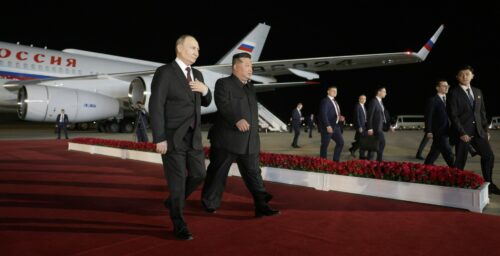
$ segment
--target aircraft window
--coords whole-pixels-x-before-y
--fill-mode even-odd
[[[56,67],[52,67],[52,72],[56,72]]]
[[[3,66],[3,62],[4,61],[0,60],[0,66]]]
[[[70,71],[67,67],[65,70],[66,75],[67,74],[71,73],[70,72]]]
[[[35,64],[31,64],[31,69],[36,69],[36,65]]]
[[[63,68],[60,67],[59,69],[59,73],[63,73]]]
[[[8,61],[8,66],[11,67],[12,67],[12,62],[10,61]]]
[[[24,69],[28,69],[28,64],[26,63],[24,63],[23,66]]]
[[[20,68],[20,66],[21,68],[20,63],[16,63],[16,68]]]
[[[50,67],[49,66],[45,66],[45,70],[48,71],[50,71]]]
[[[42,65],[38,65],[38,69],[41,70],[43,70],[43,66]]]

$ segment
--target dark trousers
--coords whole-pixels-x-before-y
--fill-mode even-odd
[[[492,182],[492,172],[494,165],[494,154],[488,141],[481,137],[479,137],[476,133],[469,143],[467,143],[459,139],[459,140],[455,146],[455,155],[456,153],[455,167],[460,169],[464,169],[469,151],[470,147],[474,148],[477,154],[481,156],[481,167],[483,178],[488,182]]]
[[[376,151],[377,155],[377,161],[382,161],[383,157],[383,153],[385,148],[385,136],[383,131],[377,131],[371,136],[376,136],[379,142],[379,149]],[[368,154],[368,160],[373,160],[375,151],[369,151]]]
[[[264,203],[264,197],[267,193],[263,181],[259,164],[259,154],[235,154],[223,149],[212,147],[210,151],[210,163],[207,170],[207,177],[206,177],[202,192],[202,202],[206,208],[217,209],[220,205],[222,198],[231,164],[236,161],[242,178],[247,188],[253,196],[256,208],[261,207]]]
[[[354,152],[359,149],[360,149],[360,150],[359,155],[359,159],[366,159],[366,150],[360,148],[360,139],[362,136],[366,136],[366,132],[364,131],[362,134],[357,128],[356,130],[354,140],[351,145],[351,151]]]
[[[300,125],[293,125],[294,136],[292,144],[292,146],[298,146],[298,140],[300,133]]]
[[[326,130],[322,130],[321,133],[320,157],[326,159],[327,155],[327,150],[331,139],[332,140],[336,143],[334,150],[333,157],[333,161],[339,162],[340,161],[340,157],[344,144],[344,140],[342,134],[341,129],[339,125],[334,125],[333,133],[329,134]]]
[[[312,133],[314,129],[314,126],[310,126],[308,127],[309,131],[308,130],[309,134],[309,138],[312,138]]]
[[[203,150],[196,150],[191,147],[192,143],[193,131],[191,130],[184,136],[183,143],[185,145],[179,145],[179,149],[168,151],[162,157],[164,172],[168,185],[170,205],[170,217],[175,227],[179,228],[186,224],[183,215],[183,208],[185,203],[185,199],[202,183],[205,177],[205,171],[204,154]]]
[[[68,139],[67,125],[63,123],[62,124],[58,124],[57,127],[57,132],[58,136],[57,139],[60,139],[61,133],[61,129],[63,129],[64,133],[66,139]]]
[[[422,157],[422,153],[429,140],[428,136],[427,138],[427,133],[424,133],[424,135],[419,145],[416,155],[418,157]]]
[[[137,142],[148,142],[148,139],[147,130],[145,126],[139,125],[136,130]]]
[[[439,156],[442,153],[443,157],[448,165],[448,166],[453,167],[454,165],[454,159],[451,147],[449,141],[449,137],[445,135],[446,136],[434,136],[430,151],[425,159],[424,164],[429,165],[433,165],[436,160]]]

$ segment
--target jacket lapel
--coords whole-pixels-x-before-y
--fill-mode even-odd
[[[182,90],[183,90],[187,93],[188,97],[192,99],[194,102],[194,95],[190,88],[186,77],[180,67],[175,60],[174,62],[173,60],[172,64],[174,68],[176,75],[180,82],[184,84],[184,86],[182,86]]]

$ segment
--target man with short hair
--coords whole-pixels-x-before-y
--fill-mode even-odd
[[[57,133],[58,135],[57,139],[60,139],[61,133],[61,129],[63,129],[65,137],[65,139],[69,139],[68,138],[67,126],[69,125],[69,120],[67,114],[65,114],[65,110],[63,109],[62,108],[60,114],[57,115],[56,120]]]
[[[292,114],[292,119],[291,117],[292,126],[294,133],[294,137],[291,146],[295,148],[300,148],[300,146],[298,144],[298,140],[300,133],[301,123],[303,119],[301,111],[303,104],[299,102],[296,107],[296,108],[293,109]]]
[[[455,163],[455,168],[464,169],[467,159],[467,154],[471,146],[481,158],[481,168],[483,177],[485,181],[490,182],[489,188],[489,193],[500,195],[500,190],[493,182],[492,178],[494,163],[494,154],[489,143],[488,125],[483,94],[480,89],[471,86],[471,82],[474,77],[474,69],[470,66],[465,66],[460,68],[457,74],[458,85],[449,90],[447,105],[448,115],[450,118],[452,130],[452,142],[455,146],[455,152],[456,156]]]
[[[334,150],[333,157],[333,161],[340,162],[340,157],[344,143],[344,140],[342,136],[343,131],[341,126],[345,119],[341,114],[339,105],[335,99],[337,95],[337,87],[331,85],[327,90],[327,96],[321,100],[320,105],[318,123],[321,135],[320,157],[326,159],[328,146],[331,140],[335,141],[336,144]]]
[[[394,127],[390,126],[390,117],[387,110],[383,103],[383,99],[387,96],[386,87],[379,87],[377,90],[376,95],[370,102],[368,105],[367,122],[368,136],[376,136],[378,141],[377,161],[382,161],[383,157],[383,153],[385,148],[385,141],[384,130],[394,131]],[[373,160],[375,151],[370,150],[368,153],[368,160]]]
[[[187,197],[202,183],[205,176],[205,160],[201,135],[201,106],[208,106],[211,102],[212,98],[210,90],[203,82],[202,73],[192,67],[199,55],[199,45],[195,38],[189,35],[183,35],[176,42],[176,60],[157,69],[152,80],[149,107],[153,140],[156,145],[156,151],[161,154],[165,176],[167,181],[170,194],[168,199],[164,203],[169,210],[174,227],[174,235],[181,240],[189,240],[193,239],[183,216],[183,208]]]
[[[258,132],[258,106],[254,87],[250,80],[252,75],[252,63],[250,54],[242,52],[233,55],[231,76],[217,80],[215,87],[214,99],[218,110],[216,121],[209,131],[209,139],[211,144],[210,155],[210,163],[207,170],[207,175],[202,192],[202,205],[208,213],[215,213],[221,201],[230,167],[233,162],[237,163],[242,178],[247,188],[253,196],[256,217],[278,215],[279,211],[271,208],[268,204],[272,197],[265,189],[259,164],[260,150],[260,140]]]
[[[366,125],[367,123],[367,118],[365,104],[366,100],[366,96],[363,94],[359,96],[358,101],[354,108],[354,122],[355,134],[354,141],[349,149],[352,157],[355,157],[355,152],[358,148],[360,149],[359,156],[360,159],[366,159],[366,150],[361,148],[359,142],[361,137],[366,135],[367,131]]]
[[[448,92],[449,86],[446,80],[441,79],[436,82],[436,88],[437,94],[431,97],[428,102],[425,113],[425,131],[427,138],[432,139],[433,140],[430,151],[425,159],[424,164],[432,166],[441,153],[449,167],[454,167],[454,159],[451,147],[449,143],[449,133],[450,125],[448,116],[446,110],[446,95]]]

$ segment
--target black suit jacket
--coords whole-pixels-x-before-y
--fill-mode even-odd
[[[328,126],[332,127],[332,129],[335,129],[335,125],[337,124],[337,114],[335,110],[334,104],[331,99],[327,96],[320,101],[320,107],[318,117],[318,126],[320,131],[326,132],[326,130]]]
[[[236,76],[232,75],[229,77],[218,79],[215,86],[214,95],[215,103],[218,109],[216,120],[209,133],[209,138],[213,147],[224,149],[235,154],[255,154],[260,152],[260,140],[258,132],[258,108],[254,85],[250,82],[244,85]],[[236,124],[240,119],[245,119],[250,125],[250,130],[246,132],[241,132],[237,129]]]
[[[301,122],[301,114],[297,108],[295,108],[292,112],[292,125],[295,126],[300,126]]]
[[[440,96],[436,94],[435,96],[430,97],[427,103],[425,115],[425,133],[432,133],[436,137],[448,135],[450,125],[448,116],[445,104]]]
[[[366,129],[366,120],[367,120],[365,112],[362,107],[360,103],[357,103],[354,108],[354,126],[358,131],[360,127],[361,128],[362,128],[364,132]]]
[[[61,123],[59,122],[60,116],[62,114],[58,114],[56,118],[56,123],[58,124],[62,124],[67,125],[69,122],[68,116],[67,114],[63,114],[66,116],[64,116],[64,120],[63,121],[65,122]]]
[[[488,125],[486,116],[486,112],[483,95],[480,89],[471,86],[474,97],[474,107],[471,107],[467,94],[460,86],[456,86],[451,88],[448,94],[447,107],[448,115],[450,119],[453,133],[453,137],[455,141],[459,139],[460,136],[466,135],[474,135],[476,130],[479,136],[487,140],[487,133]]]
[[[368,130],[372,130],[376,133],[378,132],[382,132],[388,129],[384,129],[384,126],[388,126],[390,121],[388,113],[386,109],[383,110],[382,107],[378,101],[376,97],[375,97],[369,102],[367,112],[367,128]],[[386,124],[384,121],[384,115],[385,116]]]
[[[154,143],[162,142],[166,140],[168,144],[168,150],[176,150],[191,125],[193,118],[195,118],[196,122],[192,143],[194,149],[203,149],[200,126],[201,120],[201,106],[208,106],[212,99],[210,89],[205,97],[198,93],[192,92],[189,85],[186,77],[176,61],[162,66],[157,69],[154,75],[151,86],[151,95],[149,101],[149,112]],[[197,79],[202,82],[204,81],[201,72],[192,68],[193,79]]]

